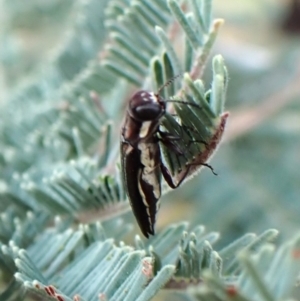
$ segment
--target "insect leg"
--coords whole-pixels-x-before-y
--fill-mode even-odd
[[[181,130],[183,131],[184,129],[186,133],[192,138],[192,137],[189,132],[189,131],[194,133],[196,134],[198,133],[195,128],[194,128],[190,126],[185,125],[181,125]],[[188,144],[187,147],[188,148],[192,145],[190,144],[196,143],[200,143],[206,145],[204,146],[208,146],[208,143],[206,141],[202,140],[193,140],[191,139]]]
[[[183,155],[184,153],[184,151],[175,143],[174,142],[179,140],[182,139],[178,136],[175,136],[167,132],[163,132],[159,130],[160,138],[158,138],[166,147],[174,152],[178,155]]]
[[[209,168],[213,174],[217,176],[218,175],[214,170],[212,166],[206,163],[189,163],[189,165],[188,163],[189,167],[193,165],[201,165]]]
[[[197,162],[192,162],[187,164],[182,172],[179,173],[177,179],[178,177],[177,183],[174,183],[174,180],[170,172],[166,166],[161,161],[160,167],[162,174],[165,180],[172,189],[179,187],[184,180],[189,174],[191,167],[194,166],[200,165],[208,167],[214,175],[218,175],[214,171],[213,167],[207,163]],[[184,156],[185,152],[176,142],[182,139],[180,136],[175,136],[167,132],[163,132],[159,130],[158,131],[160,135],[158,139],[162,143],[171,151],[173,151],[176,155],[180,156]],[[203,140],[190,140],[184,149],[189,152],[190,145],[194,143],[201,143],[207,146],[209,144]],[[185,127],[191,131],[195,131],[193,128]]]
[[[180,186],[181,184],[189,174],[190,168],[195,165],[201,165],[207,167],[211,170],[214,175],[217,175],[212,166],[206,163],[198,163],[194,162],[196,163],[191,163],[187,164],[186,168],[179,176],[179,178],[177,184],[175,184],[168,168],[167,168],[162,162],[160,166],[162,174],[165,180],[169,186],[173,189],[174,189]]]
[[[164,132],[159,129],[158,132],[159,133],[161,138],[159,139],[164,145],[172,150],[177,154],[179,155],[183,155],[184,151],[175,143],[172,142],[174,141],[178,141],[182,139],[181,136],[175,136],[167,132]],[[189,131],[192,132],[197,133],[197,131],[193,128],[189,126],[183,125],[182,124],[180,128],[183,136],[183,132],[184,132],[191,137],[191,139],[188,143],[186,147],[188,149],[194,143],[200,143],[206,145],[204,146],[208,146],[207,142],[203,140],[193,140],[191,134],[190,136]]]
[[[170,172],[166,166],[165,166],[162,162],[160,166],[162,174],[165,180],[169,186],[173,189],[179,187],[188,174],[190,167],[189,165],[185,171],[184,171],[177,184],[174,183]]]

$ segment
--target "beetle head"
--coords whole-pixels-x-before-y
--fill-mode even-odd
[[[141,90],[134,94],[129,103],[129,113],[132,118],[141,122],[148,121],[153,121],[157,120],[165,113],[166,105],[165,101],[157,94],[145,90]]]

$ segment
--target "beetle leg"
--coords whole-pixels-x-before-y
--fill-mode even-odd
[[[178,155],[183,155],[184,153],[182,149],[178,146],[179,145],[173,142],[180,140],[181,139],[179,136],[175,136],[169,133],[165,132],[159,131],[160,136],[159,141],[161,141],[166,147],[174,152]]]
[[[180,186],[181,184],[188,175],[190,170],[190,167],[194,165],[201,165],[207,167],[211,170],[214,175],[217,175],[212,166],[206,163],[200,163],[194,162],[196,163],[191,163],[187,164],[186,168],[179,177],[177,184],[175,184],[168,168],[167,168],[162,162],[160,166],[162,174],[165,180],[172,189],[174,189]]]
[[[185,125],[181,125],[181,130],[183,131],[184,129],[186,133],[192,138],[190,134],[189,135],[189,131],[195,133],[195,134],[199,133],[195,130],[195,128]],[[206,146],[208,146],[208,143],[206,141],[202,140],[193,140],[191,139],[188,144],[187,146],[189,149],[189,146],[193,143],[201,143],[205,145]]]
[[[212,166],[206,163],[192,163],[188,164],[189,166],[196,165],[201,165],[209,168],[214,175],[217,176],[218,175],[214,170]]]
[[[159,142],[160,141],[167,147],[173,151],[178,155],[182,155],[185,153],[184,152],[177,144],[173,143],[173,141],[177,141],[183,139],[179,136],[175,136],[167,132],[164,132],[160,130],[158,130],[159,133],[161,138],[159,138]],[[190,140],[188,143],[186,148],[189,149],[190,145],[194,143],[201,143],[207,146],[208,144],[206,141],[202,140]],[[191,131],[196,132],[195,129],[192,128],[184,125],[183,124],[181,130],[183,131],[184,127],[185,128]]]
[[[180,179],[177,184],[175,184],[169,170],[168,169],[162,162],[160,166],[161,167],[161,171],[164,178],[168,185],[173,189],[179,187],[188,174],[190,167],[189,165],[186,170],[183,173]]]

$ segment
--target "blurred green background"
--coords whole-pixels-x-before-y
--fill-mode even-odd
[[[213,51],[223,55],[229,70],[230,78],[227,100],[227,108],[231,113],[226,135],[219,150],[211,162],[219,176],[215,176],[207,169],[180,188],[164,196],[158,219],[158,228],[175,221],[188,220],[193,224],[204,224],[211,230],[223,233],[220,244],[225,244],[246,232],[260,232],[270,227],[279,229],[283,238],[299,231],[300,195],[299,169],[300,165],[300,44],[300,24],[299,1],[257,0],[214,0],[214,17],[226,19]],[[35,77],[37,71],[50,61],[67,37],[68,28],[73,27],[73,17],[76,13],[76,3],[70,0],[58,1],[27,0],[2,0],[0,6],[1,25],[0,30],[0,58],[1,64],[0,87],[0,99],[4,100],[19,85]],[[210,71],[208,67],[205,76],[210,83]],[[128,218],[133,218],[128,212]]]
[[[227,243],[246,232],[260,232],[270,227],[279,229],[283,238],[299,231],[300,195],[300,175],[299,171],[300,159],[300,52],[299,44],[300,32],[292,32],[285,27],[291,20],[291,12],[295,12],[292,1],[274,1],[220,0],[214,2],[215,16],[226,19],[213,52],[223,54],[229,71],[230,79],[227,100],[227,109],[232,113],[223,143],[211,163],[219,175],[215,177],[207,168],[182,188],[172,192],[166,196],[167,201],[163,203],[158,222],[168,223],[172,220],[191,219],[196,223],[202,223],[211,230],[222,232],[221,244]],[[298,27],[300,22],[300,13],[298,19]],[[207,80],[210,75],[207,69]]]
[[[214,0],[215,17],[225,18],[225,24],[219,35],[214,52],[224,55],[230,77],[227,99],[227,109],[232,113],[223,143],[211,163],[219,175],[216,177],[207,169],[183,187],[171,193],[166,197],[171,200],[163,204],[160,218],[174,213],[174,218],[180,220],[185,215],[187,219],[191,214],[195,223],[203,223],[211,230],[222,232],[222,244],[228,242],[246,232],[260,232],[268,228],[277,228],[283,238],[299,231],[300,197],[300,69],[300,1],[278,1]],[[190,203],[194,205],[190,211]]]

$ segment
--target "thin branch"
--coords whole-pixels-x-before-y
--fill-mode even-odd
[[[242,135],[250,131],[254,128],[258,126],[271,116],[277,113],[281,108],[295,100],[300,98],[296,98],[300,95],[300,87],[299,83],[300,73],[300,67],[299,70],[296,74],[293,80],[284,88],[276,92],[269,97],[262,101],[260,105],[256,105],[255,108],[249,108],[241,110],[237,110],[230,113],[230,119],[228,123],[227,128],[225,132],[225,136],[224,141],[229,141],[233,140]]]
[[[103,210],[89,210],[82,212],[77,215],[77,221],[84,224],[89,223],[95,222],[100,220],[102,222],[106,220],[112,219],[114,217],[119,217],[123,214],[131,210],[130,209],[129,203],[124,201],[120,203],[108,206]]]

